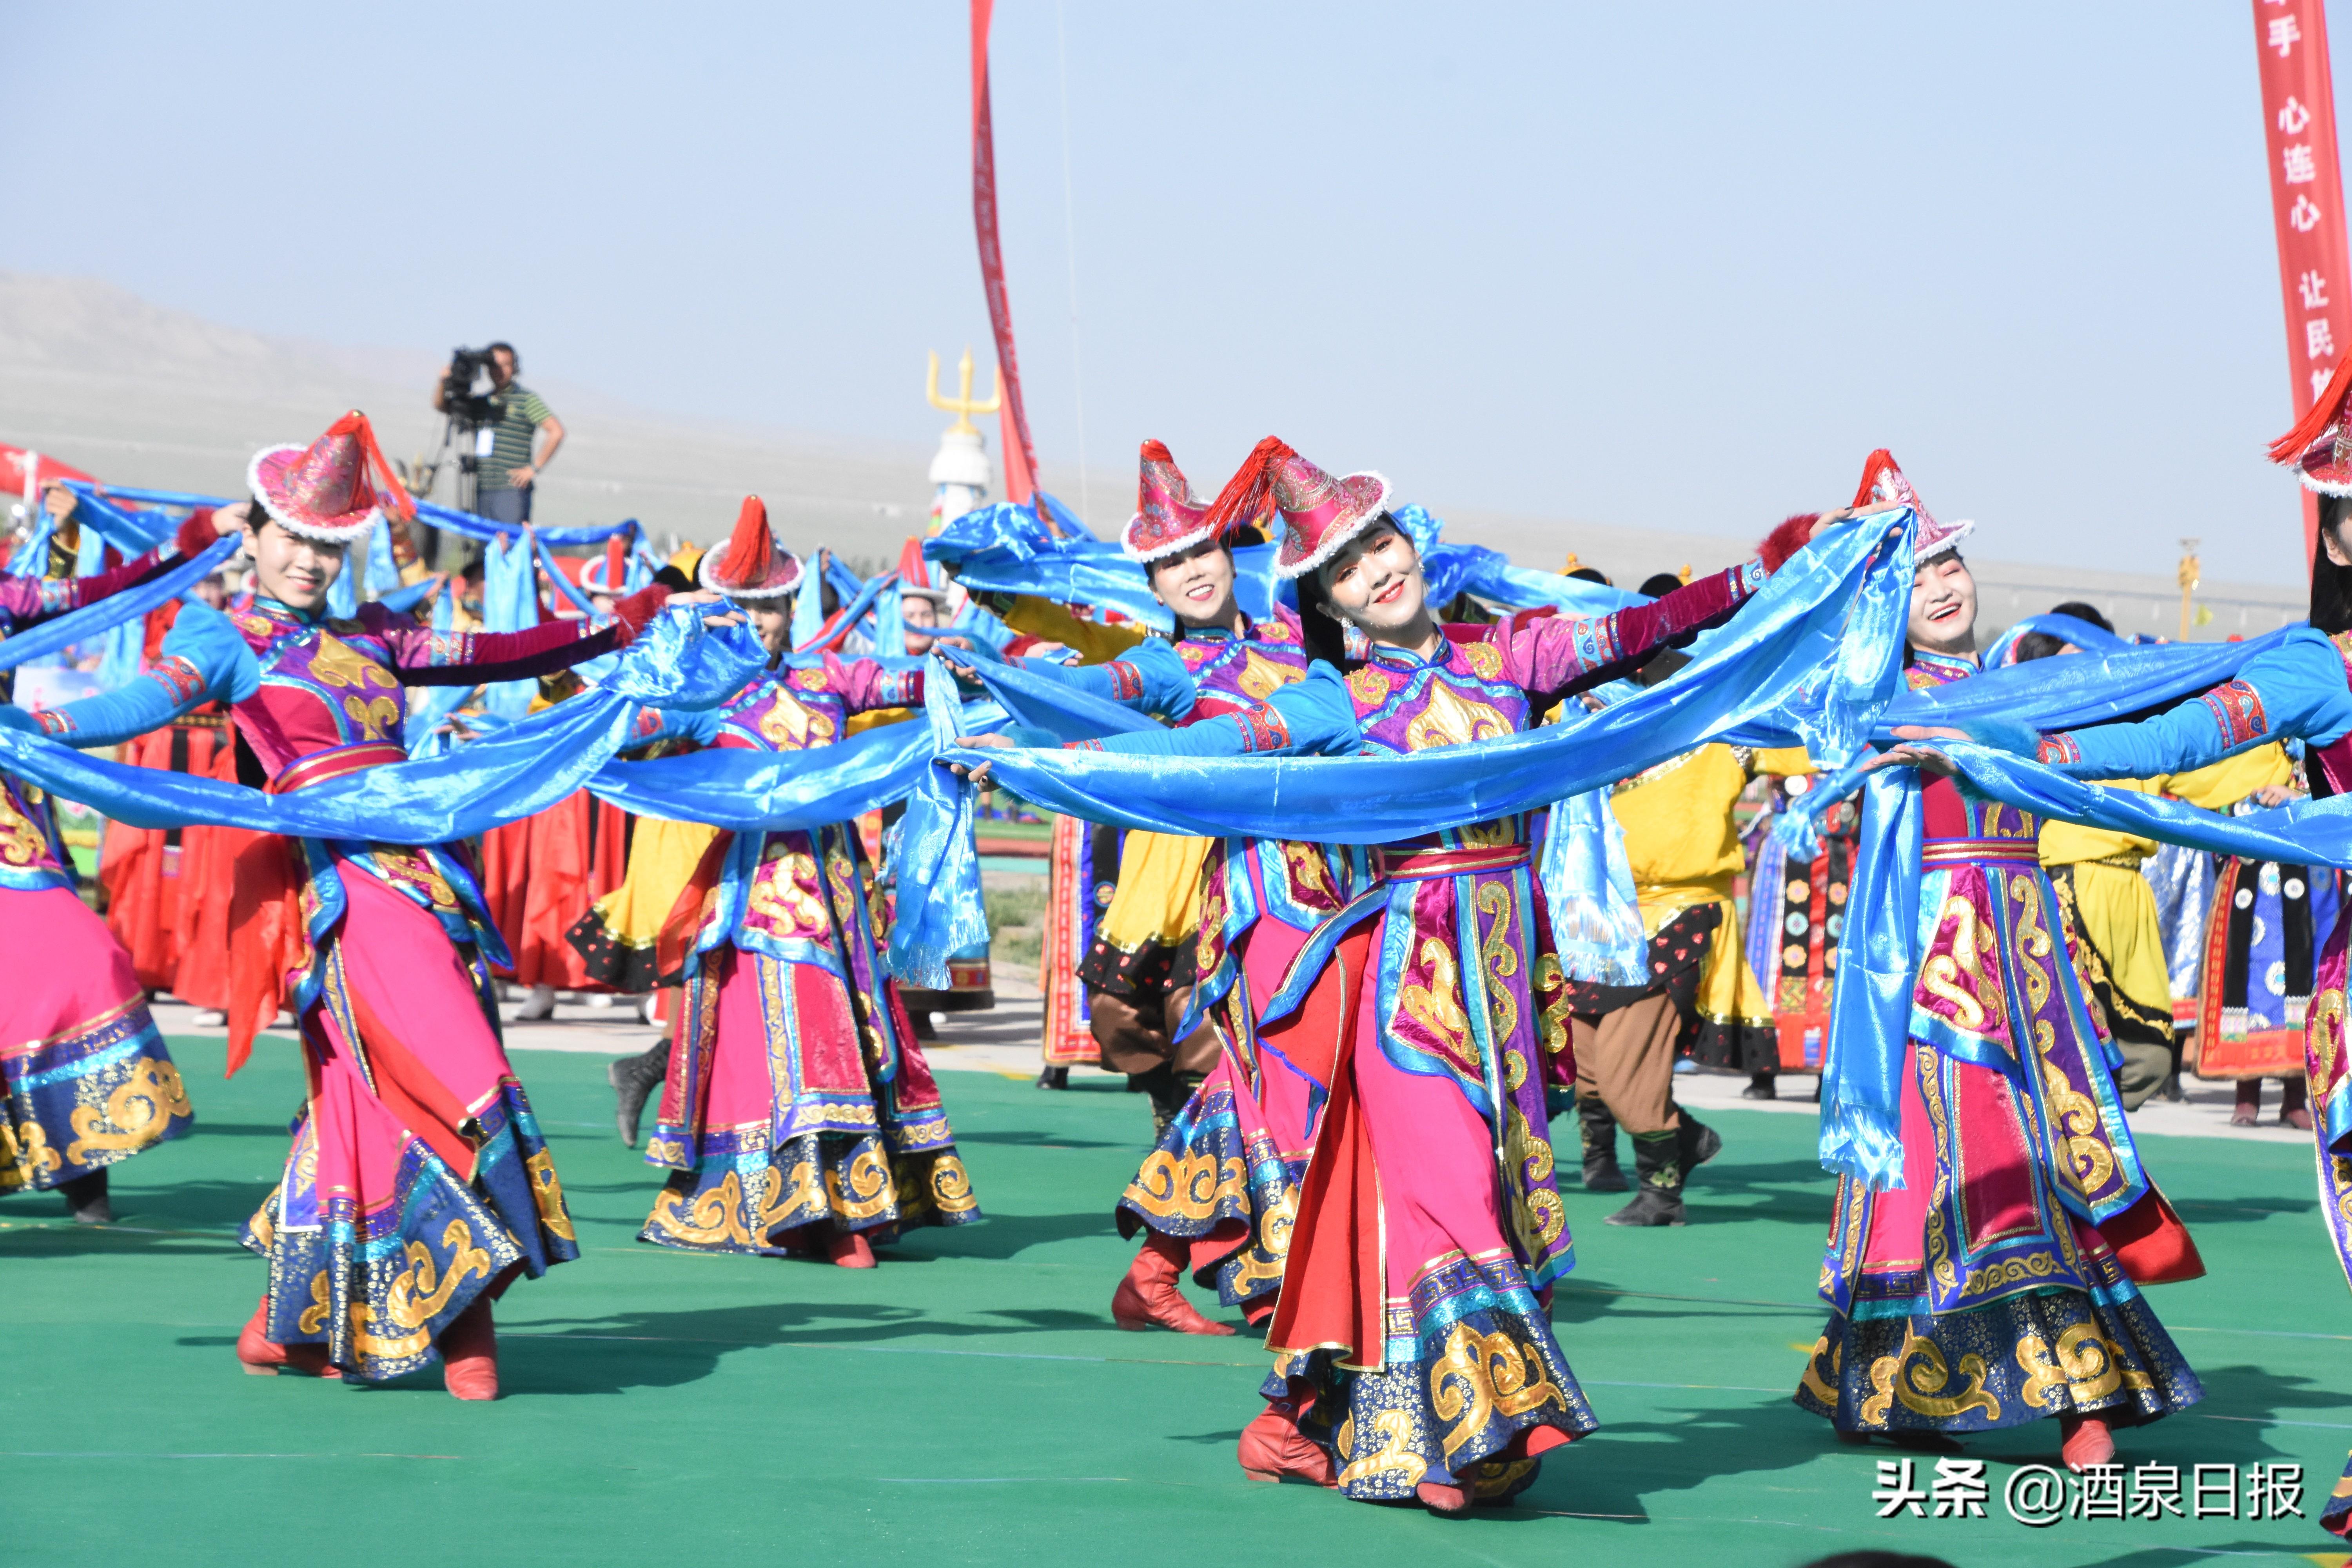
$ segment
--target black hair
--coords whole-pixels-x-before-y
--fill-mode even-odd
[[[484,353],[489,354],[503,350],[509,357],[513,364],[513,373],[519,374],[520,366],[519,353],[511,344],[503,341],[495,341],[486,346]]]
[[[1565,574],[1571,579],[1591,582],[1605,586],[1614,586],[1609,577],[1598,569],[1591,566],[1581,566]]]
[[[2021,663],[2054,656],[2068,645],[2066,639],[2054,634],[2038,630],[2023,634],[2015,644],[2014,661]],[[2114,626],[2095,606],[2081,601],[2069,601],[2054,606],[2048,614],[2071,616],[2113,634]]]
[[[1326,662],[1345,672],[1360,661],[1351,660],[1348,655],[1345,629],[1329,608],[1328,599],[1317,572],[1310,571],[1296,580],[1302,642],[1310,659]]]
[[[1676,591],[1686,585],[1678,573],[1657,573],[1645,579],[1637,592],[1647,597],[1657,598]]]
[[[2331,532],[2343,527],[2352,513],[2352,498],[2322,495],[2319,500],[2319,526],[2321,541],[2313,556],[2309,622],[2314,628],[2331,636],[2352,629],[2352,567],[2339,566],[2329,559],[2325,542]]]
[[[2083,601],[2069,601],[2054,605],[2050,614],[2065,616],[2085,622],[2111,634],[2115,632],[2114,625],[2095,606]]]

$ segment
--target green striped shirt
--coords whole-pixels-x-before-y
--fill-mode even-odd
[[[553,416],[540,395],[511,381],[504,389],[490,395],[489,403],[499,417],[490,428],[493,436],[492,450],[479,461],[479,483],[482,488],[509,489],[509,473],[513,469],[530,465],[535,430]]]

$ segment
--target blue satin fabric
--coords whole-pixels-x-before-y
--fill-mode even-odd
[[[483,558],[482,615],[485,630],[496,633],[513,633],[538,625],[535,552],[528,532],[509,531],[488,542]],[[483,688],[483,710],[508,721],[520,721],[529,713],[538,685],[532,679],[491,682]]]
[[[888,943],[888,964],[895,976],[912,986],[934,991],[950,988],[950,957],[985,945],[989,938],[974,834],[975,795],[944,769],[920,764],[913,788],[922,808],[911,807],[894,827],[887,854],[901,892]],[[961,708],[944,666],[935,659],[926,680],[924,733],[935,755],[964,732]],[[909,888],[920,888],[923,896],[908,900],[902,895]]]
[[[239,539],[229,536],[145,583],[82,608],[52,618],[26,632],[0,639],[0,670],[12,669],[34,658],[54,654],[142,616],[185,593],[223,566],[239,549]]]
[[[1068,742],[1158,728],[1154,721],[1115,701],[1081,689],[1050,673],[1033,670],[1018,665],[974,662],[965,667],[981,679],[991,697],[1021,726],[1051,736],[1055,742]]]
[[[1902,1186],[1900,1085],[1907,1066],[1910,1006],[1917,975],[1919,905],[1924,816],[1918,775],[1915,769],[1885,769],[1866,779],[1852,883],[1838,953],[1838,983],[1832,990],[1827,1058],[1821,1088],[1820,1159],[1825,1169],[1861,1180],[1877,1191]]]
[[[1895,726],[1959,727],[1986,739],[2024,731],[2054,731],[2101,724],[2168,703],[2229,680],[2253,658],[2282,646],[2299,627],[2288,626],[2247,642],[2218,644],[2120,645],[2113,650],[2045,658],[1986,670],[1973,677],[1920,691],[1904,690],[1884,709],[1871,735],[1881,745],[1893,743]],[[1809,861],[1818,851],[1818,822],[1822,812],[1860,787],[1862,757],[1851,765],[1823,777],[1776,821],[1773,829],[1793,858]]]
[[[418,518],[435,527],[484,542],[516,532],[515,525],[498,522],[469,513],[420,500],[415,502]],[[642,525],[634,518],[609,524],[561,527],[534,526],[539,538],[548,544],[560,546],[597,545],[616,534],[642,538]]]
[[[205,822],[309,838],[423,845],[471,837],[544,809],[588,783],[614,752],[630,742],[641,706],[711,707],[728,700],[763,665],[766,657],[746,626],[708,629],[691,616],[664,615],[625,652],[609,679],[595,689],[445,755],[373,768],[287,795],[273,795],[222,781],[98,761],[39,735],[0,728],[0,768],[135,827],[167,828]]]
[[[172,537],[182,517],[197,506],[227,504],[205,499],[177,496],[170,492],[146,492],[99,487],[85,481],[68,480],[64,487],[77,498],[77,519],[127,557],[138,555],[161,545]],[[149,510],[154,504],[167,505],[174,509],[168,514]]]
[[[1864,781],[1861,832],[1840,955],[1831,1026],[1832,1042],[1822,1095],[1822,1157],[1824,1166],[1884,1188],[1900,1185],[1899,1110],[1895,1090],[1907,1057],[1908,1021],[1919,956],[1920,788],[1916,768],[1892,767],[1873,771]],[[1936,742],[1972,791],[2040,816],[2242,858],[2352,868],[2352,795],[2301,801],[2242,816],[2221,816],[2168,796],[2111,788],[2070,777],[2036,761],[1969,742]]]
[[[1831,738],[1860,734],[1892,690],[1857,689],[1847,676],[1874,663],[1851,646],[1865,634],[1898,643],[1903,621],[1891,605],[1908,602],[1914,518],[1907,510],[1828,534],[1781,568],[1689,664],[1667,680],[1575,721],[1501,739],[1399,755],[1197,757],[1013,748],[984,753],[999,781],[1037,806],[1117,826],[1186,836],[1381,844],[1530,810],[1606,785],[1747,725],[1759,725],[1798,699],[1811,706],[1793,725]],[[1883,684],[1900,678],[1894,658],[1878,658]],[[928,808],[919,794],[908,814]],[[901,919],[910,891],[901,884]]]
[[[1570,980],[1614,985],[1638,985],[1645,983],[1648,947],[1622,833],[1611,806],[1608,790],[1596,790],[1564,799],[1550,809],[1538,870],[1546,899],[1556,953]]]
[[[966,513],[924,544],[925,558],[946,563],[967,591],[1033,595],[1057,603],[1112,609],[1139,625],[1172,634],[1174,617],[1153,595],[1145,569],[1112,542],[1052,538],[1031,507],[999,504]],[[1641,595],[1588,582],[1515,566],[1495,550],[1441,542],[1441,521],[1417,505],[1404,504],[1389,510],[1420,551],[1431,604],[1441,605],[1463,592],[1517,609],[1552,605],[1572,615],[1591,616],[1647,601]],[[1290,585],[1274,577],[1275,545],[1260,545],[1234,551],[1236,602],[1253,618],[1271,617],[1277,604],[1295,604]]]
[[[378,596],[376,602],[395,615],[412,611],[439,586],[446,586],[428,577],[415,584],[397,587]]]
[[[1987,669],[2004,667],[2011,663],[2016,644],[2025,636],[2035,632],[2054,636],[2087,652],[2105,653],[2137,646],[2130,640],[2076,617],[2052,613],[2024,617],[2006,629],[1980,656],[1980,662]]]

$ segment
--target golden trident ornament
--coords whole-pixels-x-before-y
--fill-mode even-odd
[[[992,367],[991,393],[984,402],[971,398],[974,365],[971,351],[967,344],[959,362],[959,393],[954,399],[942,398],[939,392],[939,357],[935,351],[929,353],[927,381],[927,399],[932,407],[957,414],[958,417],[949,433],[980,434],[968,416],[973,414],[993,414],[1001,408],[1001,392],[995,369]]]

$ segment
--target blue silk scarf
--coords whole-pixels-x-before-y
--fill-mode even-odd
[[[237,535],[219,538],[205,551],[140,585],[77,610],[52,618],[26,632],[0,640],[0,672],[14,668],[32,659],[58,653],[138,618],[184,595],[224,565],[241,546]]]

